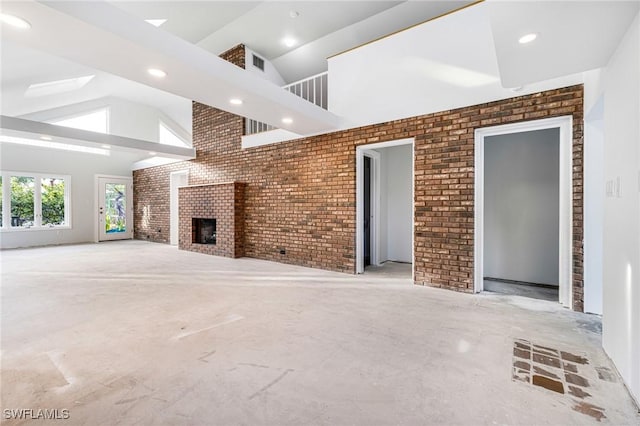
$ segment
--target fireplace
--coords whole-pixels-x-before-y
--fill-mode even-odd
[[[192,243],[199,244],[207,244],[216,245],[216,219],[192,218]]]
[[[179,187],[179,248],[199,253],[232,258],[244,257],[244,183],[237,182],[207,184]]]

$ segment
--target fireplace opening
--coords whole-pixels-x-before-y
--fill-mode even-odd
[[[192,243],[203,244],[216,244],[216,219],[192,218]]]

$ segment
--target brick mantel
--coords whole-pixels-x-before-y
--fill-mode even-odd
[[[235,258],[244,256],[244,184],[239,182],[232,182],[228,183],[195,185],[179,187],[179,249],[208,254]],[[193,241],[193,226],[192,222],[193,218],[216,219],[216,228],[217,240],[216,244],[200,244]]]

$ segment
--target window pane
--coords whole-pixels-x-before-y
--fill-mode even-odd
[[[35,178],[31,177],[11,176],[11,226],[16,227],[28,227],[34,225],[34,192]]]
[[[105,233],[118,233],[126,231],[126,184],[119,184],[109,183],[106,184],[105,205]]]
[[[65,224],[65,208],[64,204],[65,198],[65,183],[63,179],[53,178],[41,178],[42,224],[43,226],[52,225],[61,225]]]
[[[108,120],[108,112],[106,108],[76,117],[51,122],[52,124],[101,133],[107,133],[108,128],[107,124]]]
[[[159,128],[159,142],[162,144],[177,146],[181,146],[183,147],[188,145],[163,123],[160,123]]]

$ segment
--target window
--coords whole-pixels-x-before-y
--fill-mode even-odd
[[[14,172],[2,172],[0,179],[0,224],[3,230],[34,229],[70,227],[70,176]]]
[[[167,125],[160,121],[159,128],[159,141],[161,144],[177,146],[184,147],[189,145],[173,132]]]
[[[67,118],[49,121],[52,124],[95,132],[108,134],[108,108],[103,108],[87,113],[85,113]]]

